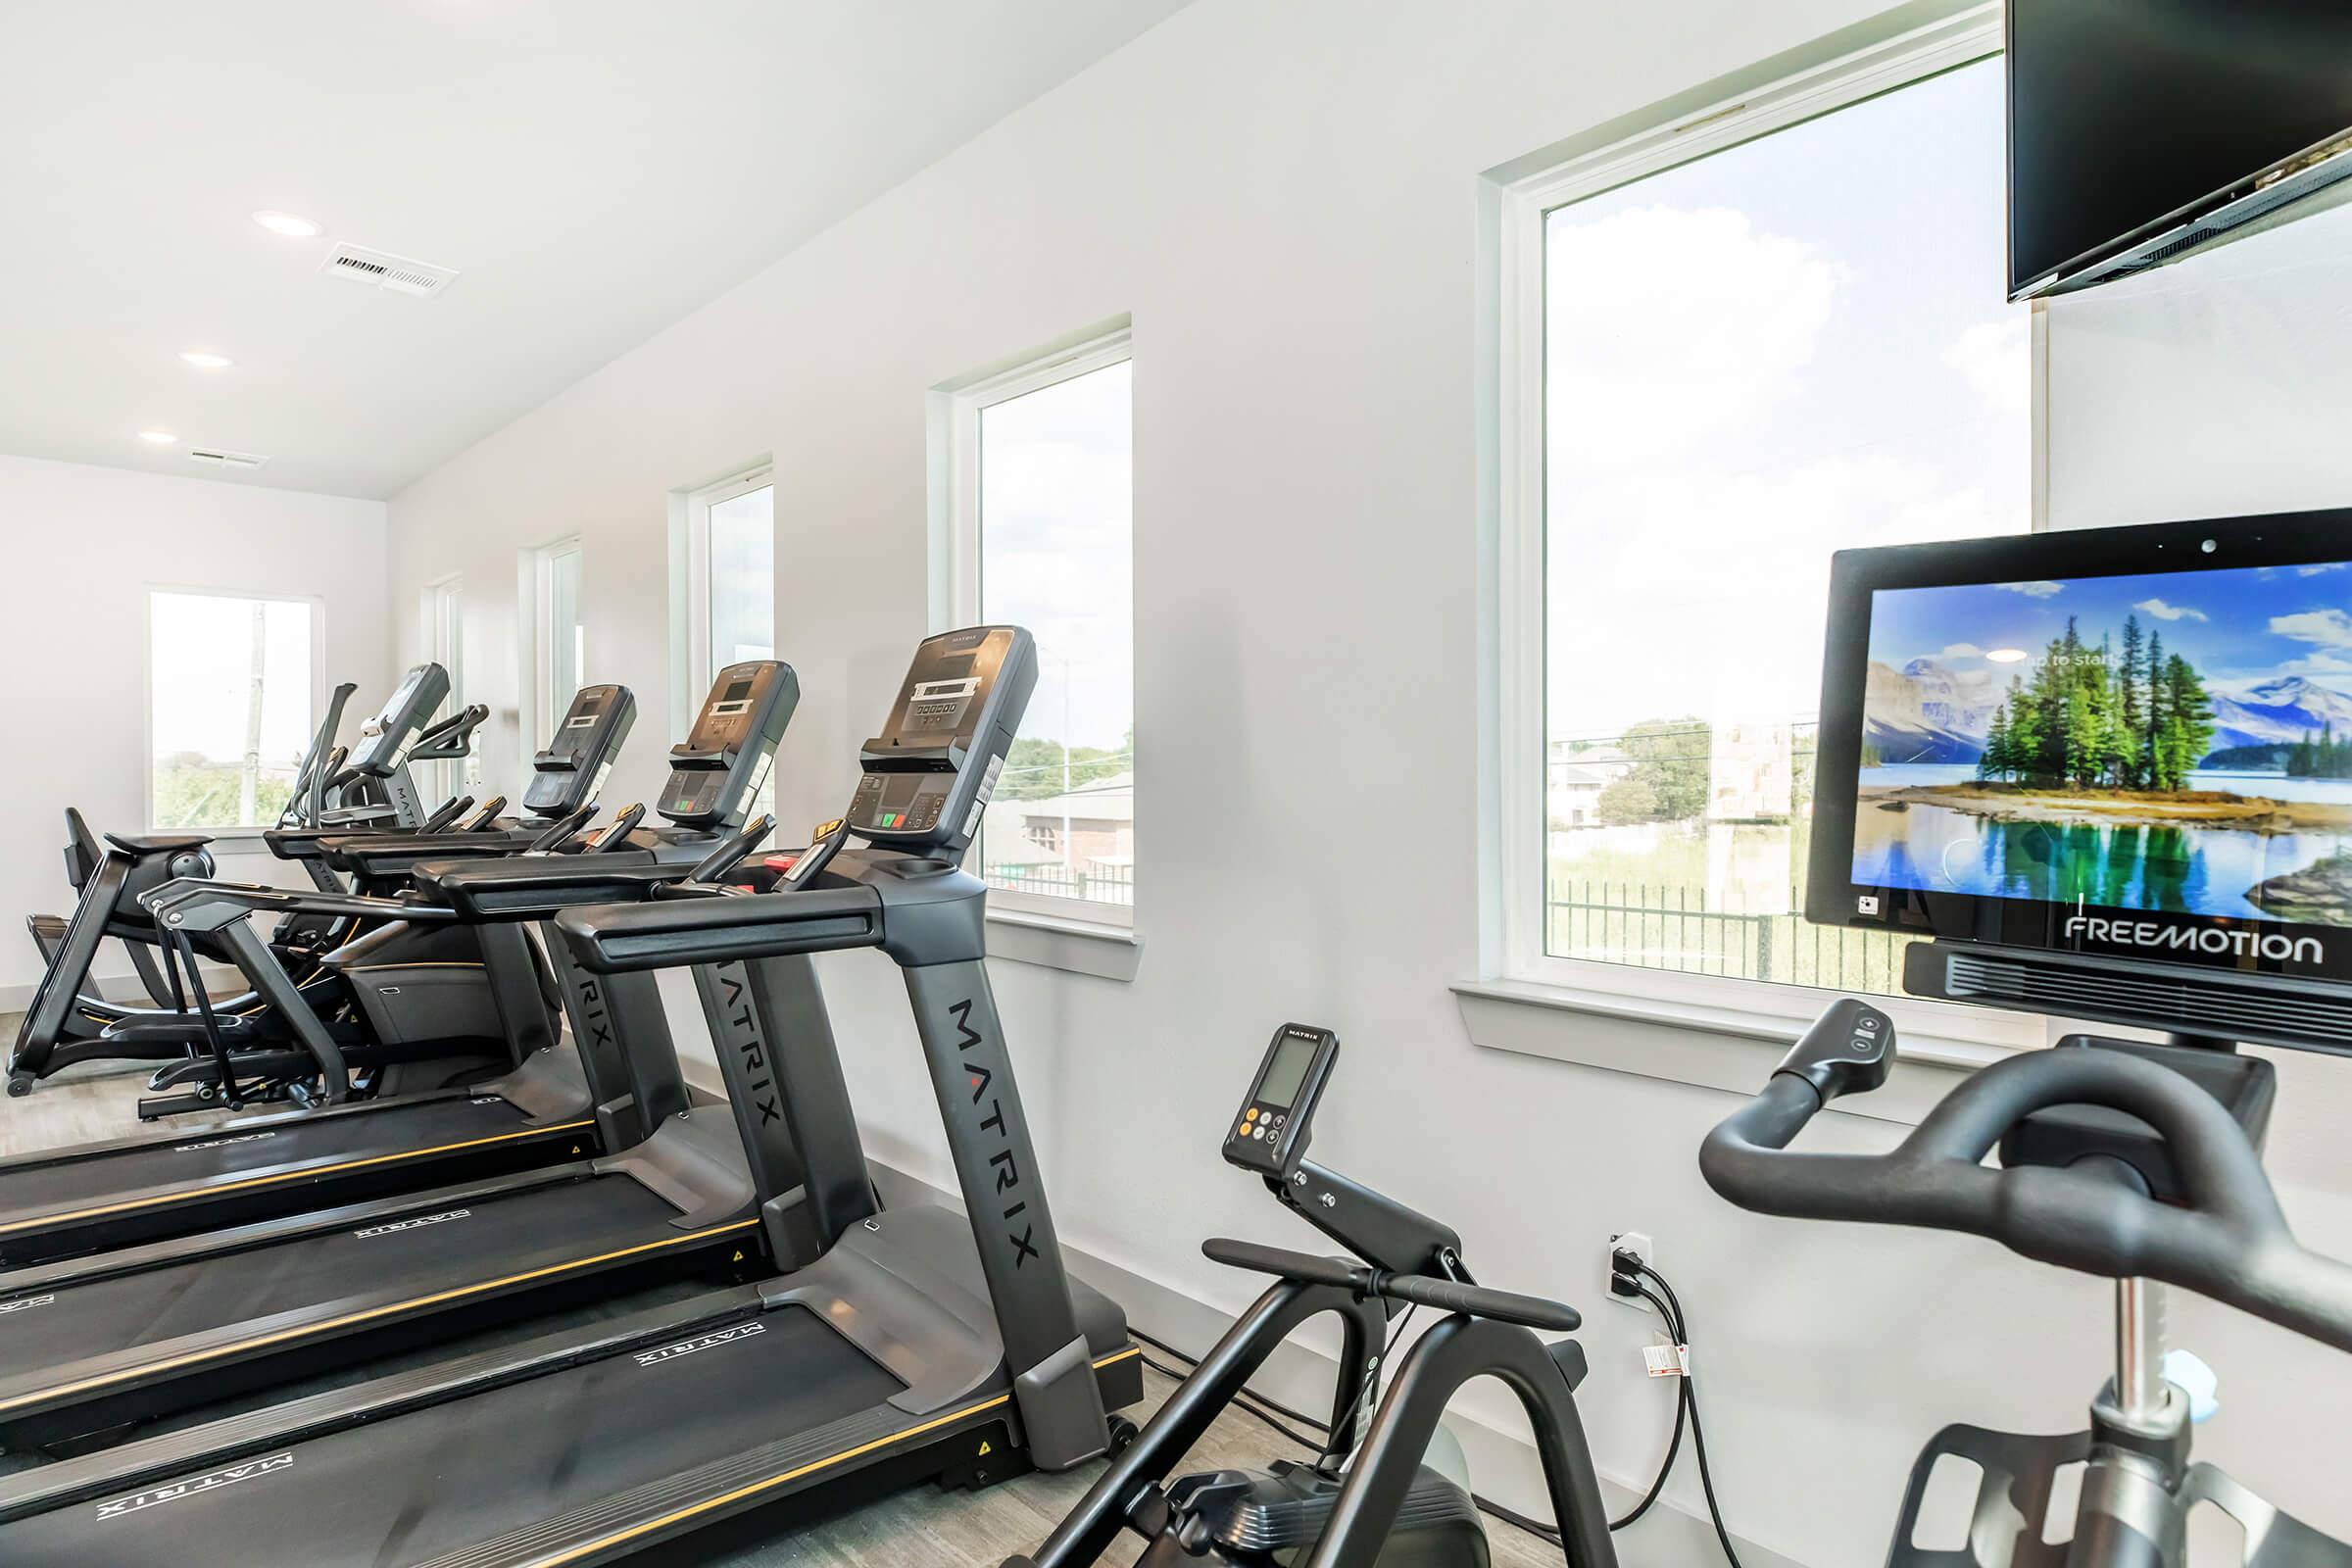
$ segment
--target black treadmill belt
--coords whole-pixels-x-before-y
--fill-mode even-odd
[[[13,1568],[52,1565],[185,1568],[192,1562],[300,1563],[306,1568],[407,1568],[543,1519],[867,1409],[897,1395],[904,1387],[804,1308],[788,1307],[709,1327],[631,1354],[619,1354],[302,1444],[264,1450],[135,1493],[68,1506],[0,1530],[0,1558]]]
[[[334,1315],[504,1278],[675,1235],[673,1206],[634,1180],[614,1175],[558,1182],[465,1204],[407,1210],[399,1220],[342,1228],[293,1241],[62,1288],[49,1300],[12,1312],[0,1341],[0,1419],[24,1397],[95,1369],[74,1364],[307,1307],[336,1306]]]
[[[199,1184],[214,1188],[290,1164],[317,1165],[401,1155],[531,1130],[531,1124],[515,1105],[495,1096],[458,1096],[351,1113],[288,1119],[275,1127],[242,1130],[234,1122],[181,1139],[115,1152],[54,1161],[0,1174],[0,1236],[13,1224],[114,1202],[146,1190]]]

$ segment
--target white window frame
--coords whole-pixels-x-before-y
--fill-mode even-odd
[[[463,574],[451,573],[428,583],[420,592],[419,613],[420,641],[426,658],[442,664],[450,678],[450,692],[435,716],[436,721],[462,710],[466,704],[463,660]],[[465,785],[474,759],[425,764],[431,771],[431,787],[422,791],[428,809],[456,796]]]
[[[685,496],[687,589],[685,600],[683,666],[688,672],[689,704],[699,704],[716,675],[710,649],[710,514],[713,507],[774,484],[772,464],[764,463],[725,480],[689,491]],[[690,722],[695,710],[689,707],[685,714]],[[772,604],[774,589],[772,581],[769,590]]]
[[[1494,667],[1497,770],[1492,788],[1482,951],[1486,981],[1541,993],[1548,1005],[1620,1013],[1629,1004],[1661,1005],[1676,1019],[1740,1032],[1780,1029],[1811,1019],[1837,993],[1786,983],[1686,973],[1550,955],[1544,944],[1546,839],[1544,275],[1546,219],[1556,209],[2002,52],[2000,6],[1979,5],[1902,35],[1665,122],[1610,145],[1497,186],[1496,522]],[[1874,998],[1911,1038],[1968,1056],[2045,1043],[2040,1021],[2016,1014],[1909,998]],[[2040,304],[2031,316],[2033,529],[2046,529],[2046,340]]]
[[[156,827],[155,765],[155,662],[153,599],[158,594],[276,604],[302,604],[310,610],[310,714],[304,744],[306,752],[323,714],[326,696],[324,600],[318,596],[264,592],[152,581],[143,587],[149,601],[141,631],[143,657],[142,816],[149,833],[192,831]],[[276,825],[274,821],[202,829],[218,840],[253,839],[264,829]]]
[[[980,425],[987,409],[1134,359],[1131,326],[1123,323],[1088,335],[1010,367],[945,389],[937,408],[944,448],[934,459],[944,461],[944,506],[935,513],[945,535],[934,542],[942,569],[934,572],[933,631],[978,623],[981,617]],[[1130,934],[1135,926],[1135,907],[992,887],[988,898],[992,912],[1032,917],[1081,931],[1091,928]]]
[[[551,736],[574,693],[555,693],[552,688],[555,662],[554,564],[562,557],[575,554],[581,557],[581,597],[583,601],[586,582],[584,543],[576,533],[536,548],[532,553],[534,667],[528,710],[532,718],[523,742],[524,776],[528,777],[535,753]],[[584,635],[581,639],[579,676],[583,683],[587,682]],[[584,613],[578,623],[584,627]]]

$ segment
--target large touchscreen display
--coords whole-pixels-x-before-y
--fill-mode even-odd
[[[1855,886],[2314,925],[2352,926],[2352,563],[2315,564],[1876,590],[1872,593],[1852,852]]]

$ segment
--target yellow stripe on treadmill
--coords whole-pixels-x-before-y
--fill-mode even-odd
[[[591,1117],[577,1120],[426,1148],[224,1183],[209,1184],[174,1193],[0,1224],[0,1235],[100,1215],[191,1200],[217,1194],[313,1178],[325,1174],[396,1162],[525,1139],[550,1136],[595,1125]],[[233,1130],[233,1122],[214,1132]]]
[[[749,1483],[702,1502],[682,1507],[644,1523],[548,1556],[531,1559],[524,1568],[558,1568],[647,1534],[662,1530],[791,1482],[956,1423],[1010,1402],[1010,1394],[999,1396],[935,1418],[924,1423],[753,1483]],[[1142,1354],[1140,1348],[1134,1347],[1093,1361],[1096,1371]]]
[[[760,1221],[754,1217],[663,1240],[635,1246],[430,1295],[217,1348],[49,1388],[0,1401],[0,1411],[235,1354],[385,1317],[633,1256],[668,1250],[756,1227]]]

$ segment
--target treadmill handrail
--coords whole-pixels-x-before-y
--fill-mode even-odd
[[[607,974],[880,946],[884,939],[882,897],[876,888],[860,883],[787,892],[673,900],[631,906],[596,906],[566,910],[554,923],[584,969]]]
[[[653,889],[683,880],[692,868],[687,863],[655,861],[649,851],[635,850],[597,855],[537,856],[424,861],[411,871],[418,890],[467,920],[539,917],[589,903],[598,904],[650,897]]]

